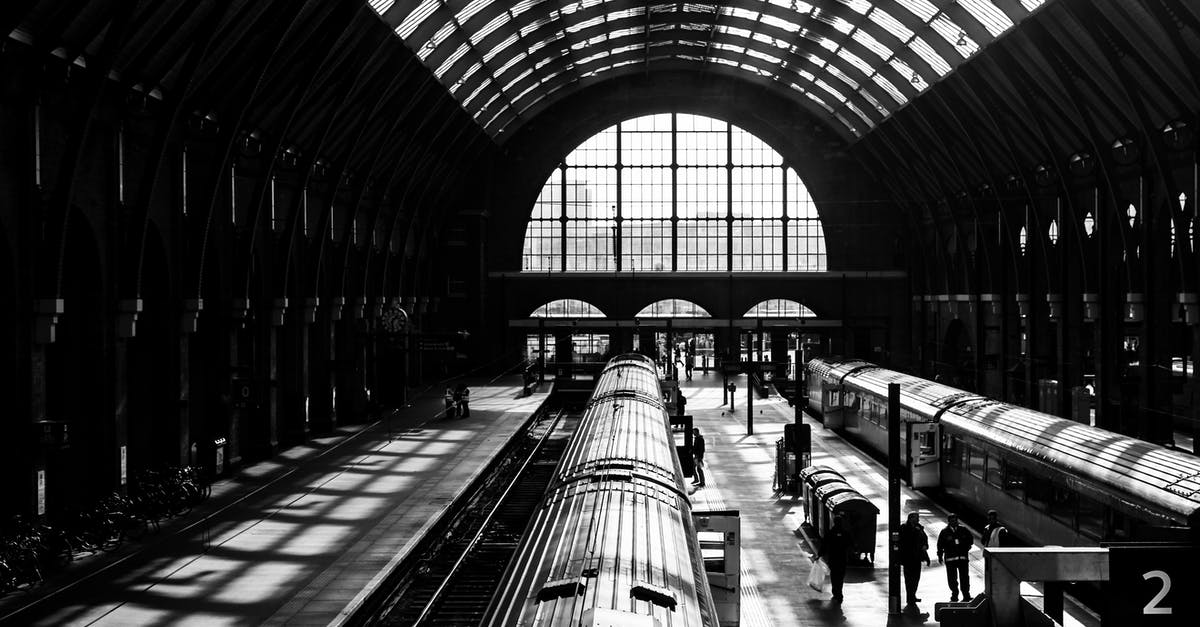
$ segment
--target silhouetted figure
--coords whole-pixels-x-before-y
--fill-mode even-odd
[[[981,539],[981,545],[988,547],[999,547],[1007,545],[1008,529],[998,521],[998,515],[996,509],[989,509],[987,513],[987,523],[984,528]]]
[[[470,394],[470,390],[464,383],[459,382],[454,391],[453,396],[459,416],[464,418],[470,416],[469,404]]]
[[[967,555],[973,544],[973,535],[964,527],[960,526],[957,514],[949,514],[947,527],[939,534],[937,545],[938,562],[945,563],[947,582],[951,592],[951,602],[957,602],[959,598],[959,588],[961,587],[964,602],[971,600]]]
[[[693,438],[692,449],[694,461],[694,470],[695,478],[692,483],[697,487],[704,487],[705,483],[704,466],[704,457],[706,448],[705,439],[701,434],[699,428],[693,428]]]
[[[906,523],[902,525],[899,531],[899,557],[902,567],[907,596],[907,604],[914,604],[922,599],[916,596],[923,563],[927,565],[931,563],[928,554],[928,540],[917,512],[912,512],[908,514]]]
[[[814,557],[814,561],[823,557],[828,564],[832,591],[832,602],[841,603],[843,599],[843,586],[849,553],[852,545],[851,538],[848,531],[845,527],[843,514],[835,514],[832,526],[823,534],[819,553]]]

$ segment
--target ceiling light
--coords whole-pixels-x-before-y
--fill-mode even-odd
[[[914,84],[918,84],[922,81],[921,80],[917,72],[914,69],[911,79],[911,83]]]
[[[956,44],[958,46],[967,46],[966,32],[960,30]]]

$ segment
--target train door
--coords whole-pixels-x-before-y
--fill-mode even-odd
[[[705,570],[719,623],[723,627],[734,627],[740,624],[740,513],[736,510],[725,511],[693,512],[693,519],[695,523]]]
[[[907,447],[907,470],[910,486],[914,488],[934,487],[941,485],[939,460],[940,450],[940,443],[938,423],[934,422],[906,422]]]
[[[842,428],[844,423],[843,416],[843,411],[842,390],[841,386],[833,383],[821,382],[821,388],[822,416],[825,427],[833,429]]]

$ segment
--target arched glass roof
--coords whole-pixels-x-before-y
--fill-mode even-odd
[[[746,312],[744,318],[815,318],[816,314],[812,310],[796,301],[785,299],[769,299],[759,303]]]
[[[547,303],[537,308],[530,314],[530,318],[601,318],[606,317],[604,313],[592,304],[576,299],[558,299]]]
[[[371,5],[486,131],[496,137],[565,95],[596,80],[625,73],[678,67],[737,74],[761,83],[775,83],[795,92],[810,109],[829,118],[852,137],[862,135],[1041,6],[1045,0],[740,0],[681,2],[644,2],[640,0],[425,0],[397,3],[392,0],[368,0]]]
[[[712,316],[705,309],[693,302],[680,299],[665,299],[649,304],[634,316],[637,318],[680,318],[684,317],[701,318],[707,318]]]

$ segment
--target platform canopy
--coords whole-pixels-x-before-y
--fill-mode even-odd
[[[510,131],[557,100],[592,83],[623,74],[662,69],[681,68],[728,73],[796,92],[808,107],[851,137],[858,138],[1043,5],[1044,0],[739,0],[683,2],[645,2],[641,0],[423,0],[416,2],[369,0],[371,5],[484,129],[494,137]]]

